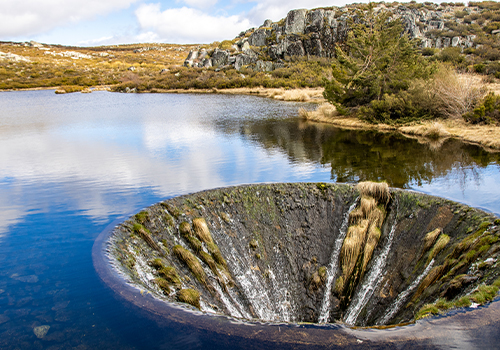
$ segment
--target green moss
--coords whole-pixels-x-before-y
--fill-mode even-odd
[[[447,310],[453,307],[454,306],[453,303],[448,301],[444,298],[439,298],[434,305],[440,310]]]
[[[415,317],[416,321],[417,320],[434,315],[439,313],[439,310],[435,305],[431,304],[426,304],[418,311]]]
[[[149,213],[146,211],[142,211],[138,213],[135,216],[136,221],[142,224],[149,220]]]
[[[167,266],[158,271],[161,277],[163,278],[171,284],[176,285],[174,286],[180,287],[181,285],[181,280],[177,273],[176,269],[175,268],[171,266]]]
[[[475,302],[479,304],[483,304],[494,299],[498,292],[499,288],[494,285],[489,286],[483,285],[482,285],[478,287],[476,292],[471,295],[470,298]]]
[[[327,272],[327,268],[325,266],[321,266],[318,270],[318,274],[321,279],[324,280],[326,279]]]
[[[187,239],[192,249],[195,253],[200,253],[198,252],[202,251],[202,244],[196,237],[192,236],[188,236]]]
[[[254,250],[258,248],[258,244],[257,240],[253,239],[249,242],[249,244],[250,248]]]
[[[199,309],[201,308],[200,305],[200,294],[197,290],[191,289],[181,289],[177,294],[177,300],[181,302],[189,304]]]
[[[199,282],[206,286],[208,286],[207,284],[206,275],[200,263],[196,257],[190,252],[185,249],[179,245],[173,247],[174,254],[183,262],[184,262]]]
[[[227,269],[227,264],[218,247],[214,242],[210,242],[212,243],[207,243],[207,246],[208,250],[216,262],[222,266],[226,269]]]
[[[454,305],[457,307],[469,307],[471,304],[470,298],[467,296],[465,296],[454,302]]]
[[[161,259],[157,258],[149,262],[149,265],[153,267],[154,269],[159,270],[163,268],[164,266]]]
[[[168,295],[171,291],[170,287],[168,283],[165,279],[161,278],[156,278],[154,281],[157,286],[162,290],[164,294]]]

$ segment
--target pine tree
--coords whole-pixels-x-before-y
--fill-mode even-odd
[[[324,96],[330,103],[334,104],[341,113],[347,112],[349,107],[354,107],[368,104],[373,100],[380,100],[386,94],[396,93],[402,90],[408,89],[412,80],[418,78],[424,78],[429,75],[430,69],[416,48],[417,42],[409,39],[407,35],[403,33],[403,27],[400,20],[393,18],[391,13],[386,11],[375,13],[371,3],[366,12],[359,11],[350,24],[351,29],[343,46],[336,45],[336,61],[332,68],[332,80],[325,79],[325,87]]]

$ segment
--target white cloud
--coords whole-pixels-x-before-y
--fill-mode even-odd
[[[267,19],[277,21],[285,17],[290,10],[297,9],[311,9],[319,7],[342,6],[348,3],[352,3],[344,0],[308,0],[310,1],[292,0],[287,1],[281,0],[258,0],[253,8],[249,12],[247,17],[253,22],[260,25]],[[368,0],[358,0],[354,2],[368,2]]]
[[[214,6],[218,1],[219,0],[183,0],[177,2],[182,2],[188,5],[188,6],[197,8],[204,9]]]
[[[83,20],[87,20],[99,15],[104,15],[116,10],[125,9],[138,0],[42,0],[2,0],[0,15],[0,37],[12,37],[37,34],[42,33],[59,26],[70,23],[75,23]]]
[[[161,11],[160,4],[148,4],[139,6],[135,13],[140,26],[144,30],[149,30],[157,34],[161,41],[173,43],[202,43],[225,40],[233,38],[241,32],[251,27],[251,22],[247,19],[235,15],[231,16],[213,16],[192,8],[185,7],[179,8],[169,9]]]

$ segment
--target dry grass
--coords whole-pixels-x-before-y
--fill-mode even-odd
[[[431,139],[436,140],[442,138],[451,136],[450,135],[450,133],[446,130],[442,124],[438,122],[434,122],[423,132],[423,136]]]
[[[362,220],[359,225],[351,226],[349,228],[343,243],[341,250],[341,256],[340,256],[343,275],[344,281],[347,281],[351,276],[354,270],[356,263],[364,245],[367,231],[369,226],[369,220]]]
[[[196,257],[190,252],[181,246],[177,245],[173,247],[174,254],[183,262],[184,262],[199,282],[208,287],[207,282],[206,275],[200,263]]]
[[[181,289],[177,294],[177,300],[181,302],[189,304],[199,309],[201,308],[200,303],[200,293],[197,291],[193,289]]]
[[[364,182],[361,182],[356,185],[356,189],[360,192],[363,197],[368,197],[366,196],[372,197],[382,204],[386,205],[389,201],[391,197],[389,187],[386,182],[381,182],[379,183],[375,182],[368,181]]]
[[[445,234],[441,234],[429,254],[428,261],[427,259],[427,264],[429,264],[432,259],[448,244],[450,240],[449,236]]]
[[[440,228],[436,228],[436,229],[430,232],[428,232],[424,238],[424,246],[423,251],[425,252],[433,246],[438,236],[442,233],[442,229]]]
[[[362,266],[362,271],[366,271],[366,268],[368,264],[371,259],[376,246],[377,246],[379,240],[381,236],[381,231],[373,222],[368,230],[368,234],[364,250]]]
[[[204,218],[197,218],[193,219],[193,226],[194,232],[199,239],[203,242],[207,243],[213,243],[212,237],[209,230],[206,222]]]
[[[412,302],[419,298],[422,293],[442,275],[445,269],[445,265],[441,265],[433,268],[422,281],[419,286],[412,298]]]
[[[331,120],[337,117],[338,115],[337,111],[335,107],[329,103],[323,103],[318,106],[316,110],[308,111],[303,108],[299,108],[299,116],[303,119],[311,121],[328,123]]]
[[[452,68],[444,69],[443,67],[437,75],[434,81],[434,92],[442,111],[446,117],[453,119],[461,119],[464,114],[472,111],[477,101],[485,96],[487,89],[482,85],[480,76],[469,74],[459,74]]]
[[[182,236],[186,238],[192,236],[193,234],[190,224],[187,222],[181,222],[179,226],[179,231],[181,235]]]

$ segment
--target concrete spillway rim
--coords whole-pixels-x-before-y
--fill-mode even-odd
[[[349,346],[358,343],[359,339],[387,342],[397,339],[404,340],[423,341],[433,337],[433,333],[429,329],[436,329],[436,324],[446,323],[443,328],[448,327],[453,320],[465,317],[480,317],[484,320],[489,320],[500,325],[500,301],[498,297],[492,302],[477,308],[467,308],[455,309],[445,314],[430,317],[404,324],[388,326],[352,327],[343,323],[327,324],[275,322],[267,322],[256,320],[241,319],[222,314],[215,314],[203,312],[182,303],[167,301],[131,283],[113,267],[113,262],[109,254],[110,239],[115,228],[121,223],[135,213],[128,215],[122,215],[107,226],[95,240],[92,250],[92,256],[94,267],[102,281],[118,295],[123,299],[141,309],[148,311],[148,317],[157,320],[161,323],[168,322],[187,324],[194,327],[218,333],[265,341],[304,344],[304,340],[301,332],[308,332],[306,344],[313,345],[342,344]],[[256,185],[277,184],[275,183],[258,183],[227,186],[170,197],[165,200],[177,197],[183,197],[198,193],[204,193],[209,191]],[[431,197],[436,197],[425,193],[416,191],[391,188],[391,191],[407,191],[424,194]],[[303,184],[312,182],[302,182],[297,184]],[[287,184],[296,184],[291,181]]]

